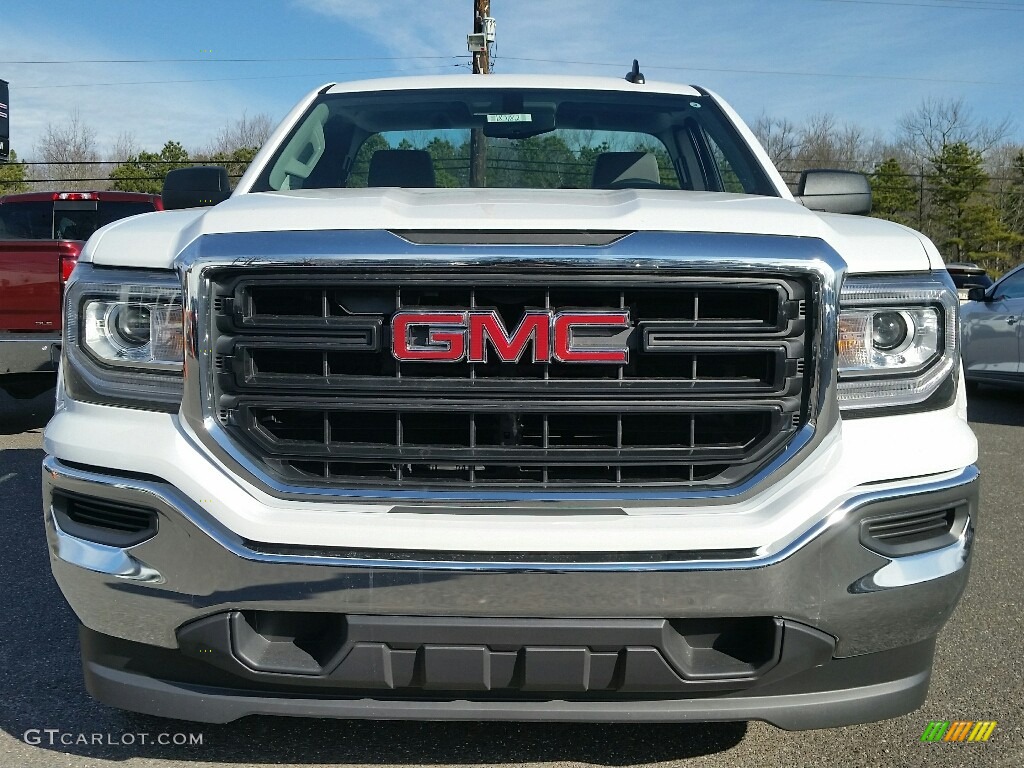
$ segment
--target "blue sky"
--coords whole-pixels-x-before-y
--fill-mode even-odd
[[[801,123],[814,113],[833,113],[840,123],[858,124],[868,134],[891,135],[900,116],[929,97],[963,97],[975,116],[995,122],[1009,117],[1012,141],[1024,143],[1024,0],[554,0],[491,0],[497,22],[496,71],[622,75],[636,56],[648,78],[705,85],[723,95],[750,123],[763,113]],[[276,123],[305,92],[327,81],[405,74],[441,74],[467,71],[465,36],[471,24],[471,0],[94,0],[4,0],[0,6],[0,79],[11,81],[11,144],[21,157],[31,158],[46,123],[65,123],[73,109],[95,132],[104,158],[120,134],[129,132],[140,147],[156,150],[169,138],[199,149],[242,114],[267,113]],[[26,61],[127,60],[143,63],[17,64]]]

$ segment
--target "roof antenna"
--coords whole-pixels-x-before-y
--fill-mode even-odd
[[[634,59],[631,71],[625,75],[625,79],[629,82],[636,84],[645,84],[645,78],[639,69],[639,63],[637,59]]]

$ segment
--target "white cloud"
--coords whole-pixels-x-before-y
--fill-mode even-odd
[[[493,0],[492,12],[497,20],[497,71],[551,71],[555,65],[542,62],[502,62],[503,50],[518,58],[577,59],[591,60],[611,56],[621,59],[624,73],[632,59],[618,52],[623,45],[640,50],[644,28],[638,24],[628,35],[629,42],[623,40],[619,16],[623,3],[612,0]],[[398,0],[370,3],[359,0],[294,0],[295,5],[335,20],[373,39],[380,46],[381,56],[467,56],[466,35],[472,31],[472,5],[466,0]]]
[[[381,55],[406,56],[451,56],[466,53],[465,36],[472,28],[471,5],[463,0],[392,0],[388,2],[367,2],[363,0],[296,0],[296,5],[337,20],[370,37],[381,46]]]

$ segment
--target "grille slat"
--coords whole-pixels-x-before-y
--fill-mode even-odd
[[[155,512],[151,509],[104,500],[87,498],[76,495],[66,495],[62,492],[54,495],[54,506],[69,520],[76,524],[124,534],[135,534],[155,530]]]
[[[873,538],[885,540],[913,539],[925,536],[930,533],[949,530],[953,520],[953,510],[944,510],[934,512],[913,514],[887,520],[871,521],[868,526],[869,533]]]
[[[806,361],[813,360],[806,297],[812,295],[809,279],[640,275],[560,275],[432,274],[258,273],[232,269],[214,276],[211,327],[218,352],[214,395],[229,435],[277,477],[299,484],[417,487],[596,487],[626,485],[730,485],[741,481],[779,451],[807,419]],[[532,362],[548,355],[532,336],[517,362],[502,362],[493,354],[483,363],[400,362],[391,355],[390,318],[395,311],[493,311],[510,334],[528,311],[628,311],[631,327],[616,339],[578,342],[629,346],[626,364]]]

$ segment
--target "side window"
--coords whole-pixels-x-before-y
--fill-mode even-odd
[[[0,237],[8,239],[25,239],[40,240],[53,239],[53,203],[48,200],[38,202],[19,202],[0,205]]]
[[[995,298],[1006,299],[1013,299],[1024,298],[1024,271],[1021,271],[1006,279],[1001,282],[995,293]]]

